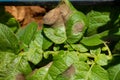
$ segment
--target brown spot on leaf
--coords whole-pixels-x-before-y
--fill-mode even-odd
[[[75,69],[73,65],[71,65],[67,70],[62,73],[62,75],[69,78],[70,77],[73,75],[74,75],[75,71]]]
[[[74,26],[73,29],[73,33],[77,34],[78,33],[82,31],[84,26],[85,25],[81,22],[77,22],[77,23],[72,26]]]
[[[16,76],[16,80],[25,80],[25,78],[23,74],[19,74]]]

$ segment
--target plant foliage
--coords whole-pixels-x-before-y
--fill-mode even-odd
[[[0,14],[0,76],[0,80],[19,80],[19,78],[25,80],[120,80],[120,62],[119,58],[120,54],[120,11],[116,9],[117,13],[114,20],[111,16],[114,15],[113,12],[109,11],[99,11],[93,9],[86,14],[86,15],[82,12],[81,12],[74,8],[72,4],[67,0],[61,0],[60,4],[54,9],[46,14],[44,18],[44,22],[43,27],[41,30],[37,29],[39,25],[35,22],[33,22],[29,23],[26,27],[22,28],[17,27],[19,23],[15,22],[17,21],[11,16],[7,16],[9,14],[4,11],[3,7],[0,7],[1,9],[0,13],[5,13],[4,15]],[[1,20],[2,18],[3,20],[2,22]]]

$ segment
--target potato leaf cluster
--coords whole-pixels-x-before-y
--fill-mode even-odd
[[[61,0],[60,4],[45,15],[43,19],[44,21],[43,27],[42,29],[38,29],[38,25],[36,22],[32,22],[27,25],[28,26],[23,27],[19,27],[19,24],[9,13],[5,12],[3,7],[0,7],[1,11],[0,10],[0,80],[36,80],[120,80],[120,44],[120,13],[119,8],[117,8],[114,14],[111,9],[104,11],[102,11],[96,8],[97,9],[92,9],[86,13],[86,14],[74,8],[74,6],[67,0]],[[114,16],[115,17],[113,20],[113,14]],[[1,13],[4,13],[4,15],[2,14]]]

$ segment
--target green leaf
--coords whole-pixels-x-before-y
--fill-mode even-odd
[[[74,65],[76,65],[76,72],[74,80],[109,80],[108,74],[106,70],[105,70],[101,67],[99,65],[93,64],[90,66],[84,62],[79,62],[79,66],[78,63]]]
[[[110,79],[108,80],[120,80],[120,75],[119,77],[120,73],[120,64],[116,64],[118,65],[110,66],[112,67],[108,68],[109,77]]]
[[[78,52],[71,51],[73,52],[65,51],[67,52],[63,51],[61,51],[56,55],[54,56],[52,64],[47,67],[46,66],[41,68],[33,73],[33,74],[28,76],[27,79],[28,80],[35,80],[33,79],[38,80],[94,80],[92,79],[97,80],[109,80],[107,71],[105,70],[100,66],[93,63],[91,66],[85,62],[82,62],[85,60],[81,61],[78,60],[82,60],[78,58],[80,57],[78,56],[80,56]]]
[[[46,60],[49,56],[50,55],[54,56],[58,54],[60,52],[58,51],[46,51],[42,53],[44,54],[43,55]]]
[[[78,59],[76,52],[67,52],[61,51],[57,54],[59,55],[54,56],[53,62],[52,63],[49,68],[47,67],[48,68],[44,67],[40,68],[39,70],[34,73],[35,74],[29,75],[32,77],[28,77],[27,80],[35,80],[33,79],[38,80],[55,80],[56,77],[67,69],[70,65],[74,63],[74,61],[79,61],[79,57]],[[39,76],[34,75],[36,74],[39,74]],[[42,76],[42,78],[39,77]],[[44,69],[44,73],[43,71]]]
[[[36,33],[35,38],[33,41],[31,41],[29,48],[27,52],[23,53],[27,58],[27,60],[28,60],[33,63],[36,64],[38,64],[42,59],[42,54],[43,50],[42,49],[43,41],[43,37],[41,33],[41,31],[40,31]]]
[[[12,31],[16,32],[19,28],[20,24],[19,23],[16,19],[12,17],[13,18],[11,18],[5,23],[11,30],[12,28]]]
[[[19,75],[25,75],[22,77],[24,77],[29,74],[32,70],[30,67],[29,63],[25,60],[23,56],[19,55],[15,55],[12,53],[4,52],[0,52],[0,80],[16,80]]]
[[[2,24],[0,24],[0,51],[7,51],[17,53],[19,50],[19,45],[18,40],[16,36],[14,34],[6,25]]]
[[[113,52],[113,53],[118,54],[120,53],[120,41],[118,41],[118,42],[115,46]]]
[[[22,42],[26,44],[27,45],[29,45],[32,39],[33,39],[35,34],[37,30],[38,24],[36,22],[33,22],[29,23],[26,27],[22,28],[20,28],[16,34],[17,36],[21,41]]]
[[[57,77],[58,78],[54,80],[109,80],[108,74],[107,71],[103,69],[103,68],[98,65],[94,64],[91,65],[93,66],[89,66],[87,63],[80,61],[81,62],[77,62],[73,64],[73,67],[71,70],[69,67],[69,71],[62,73],[62,74]],[[72,72],[71,75],[72,74],[71,77],[67,77],[70,76],[70,75],[70,72]],[[73,71],[73,68],[74,68],[75,71]],[[68,72],[69,72],[69,73],[66,73]],[[68,76],[67,74],[69,74]]]
[[[1,12],[0,17],[0,23],[7,25],[13,32],[16,32],[18,30],[19,26],[20,26],[18,22],[10,13],[6,12],[5,11],[4,7],[0,7],[0,14]]]
[[[43,37],[43,43],[42,48],[43,50],[47,50],[51,45],[52,47],[53,42],[44,36]]]
[[[103,12],[93,11],[94,10],[90,11],[87,15],[87,17],[89,21],[89,26],[87,31],[87,35],[92,35],[96,33],[97,33],[97,29],[102,26],[106,24],[107,24],[108,21],[110,21],[110,17],[108,16],[111,15],[107,12]]]
[[[26,80],[45,80],[45,76],[46,78],[45,74],[46,75],[48,71],[50,66],[51,66],[52,63],[49,63],[49,64],[39,69],[34,70],[32,75],[28,75],[26,78]]]
[[[95,62],[100,65],[103,66],[108,64],[108,59],[106,55],[104,54],[98,54],[95,58]]]
[[[83,39],[79,42],[87,46],[96,46],[104,43],[103,42],[102,40],[101,40],[99,35],[98,34],[88,37],[83,37]]]
[[[75,10],[72,14],[70,14],[68,19],[65,24],[66,26],[67,42],[68,41],[70,43],[74,43],[81,39],[83,35],[83,34],[85,31],[87,27],[87,20],[85,15],[81,12],[79,12]]]
[[[97,48],[95,49],[90,49],[90,53],[93,55],[99,55],[101,52],[101,48]]]
[[[93,80],[93,79],[96,80],[109,80],[108,74],[106,70],[104,69],[99,65],[94,65],[91,70],[92,72],[90,76],[89,75],[90,78],[88,79]]]
[[[71,44],[69,45],[68,45],[63,46],[69,50],[73,50],[81,52],[87,52],[88,50],[86,47],[81,44]]]
[[[59,26],[51,27],[47,28],[49,27],[44,27],[43,31],[44,31],[45,36],[51,40],[53,42],[57,44],[59,44],[64,43],[67,38],[66,39],[66,35],[65,26],[61,25]]]

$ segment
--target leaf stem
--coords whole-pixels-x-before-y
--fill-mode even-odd
[[[88,72],[87,73],[87,77],[86,75],[85,80],[88,80],[90,73],[92,69],[95,64],[93,61],[92,64]]]
[[[112,58],[112,54],[107,44],[104,42],[105,47],[107,48],[108,54],[108,59],[111,60]]]

